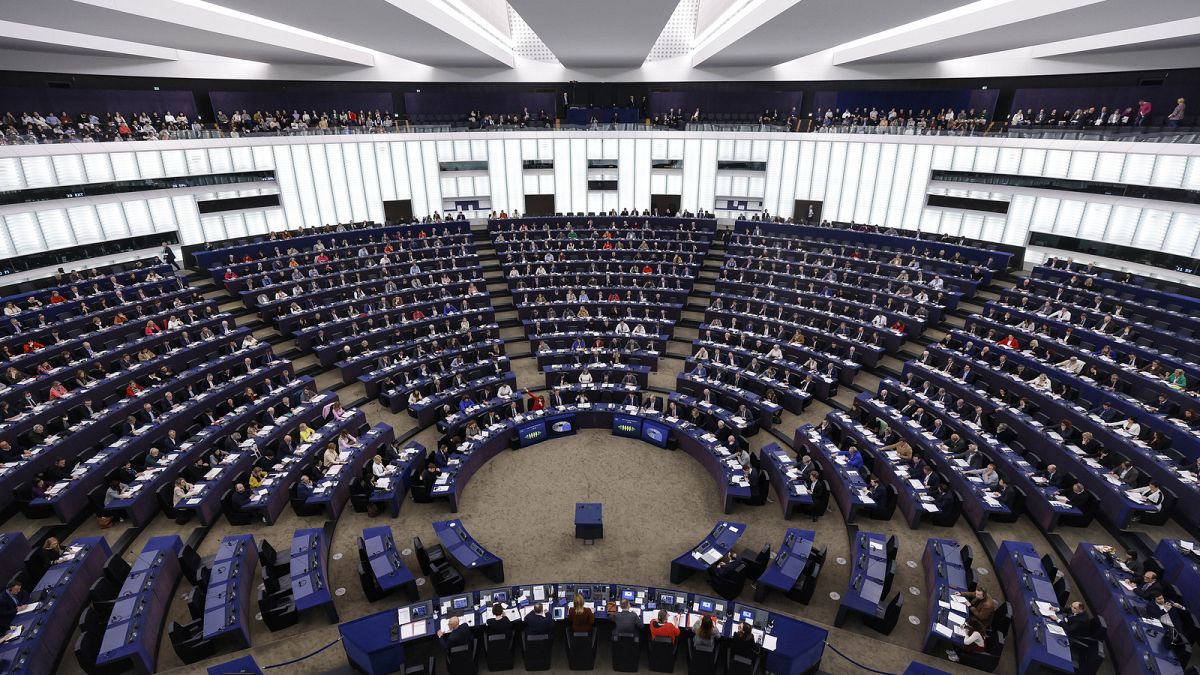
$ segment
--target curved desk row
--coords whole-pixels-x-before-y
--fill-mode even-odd
[[[406,648],[419,654],[451,616],[458,616],[466,625],[481,625],[495,603],[501,604],[516,630],[524,628],[524,620],[537,604],[543,604],[547,617],[557,617],[577,592],[584,595],[599,625],[610,623],[618,601],[630,600],[632,611],[640,613],[645,621],[656,615],[658,609],[666,609],[674,615],[672,620],[686,630],[704,615],[713,617],[723,639],[729,639],[740,624],[747,623],[752,626],[767,672],[782,673],[814,672],[821,662],[828,631],[790,616],[760,608],[669,588],[655,588],[606,583],[544,583],[479,590],[448,597],[434,598],[398,608],[391,608],[341,624],[339,630],[348,661],[355,669],[372,675],[402,671],[406,661]]]
[[[750,490],[740,469],[734,470],[726,461],[732,456],[710,433],[683,420],[636,408],[608,403],[591,403],[565,406],[522,414],[485,428],[481,437],[462,445],[431,490],[432,497],[449,499],[452,512],[457,512],[463,492],[472,475],[490,459],[504,450],[514,447],[514,443],[525,446],[548,439],[574,434],[576,429],[597,428],[611,428],[614,434],[640,438],[661,447],[667,447],[671,442],[698,461],[709,473],[717,484],[724,512],[731,513],[734,498],[749,499]]]

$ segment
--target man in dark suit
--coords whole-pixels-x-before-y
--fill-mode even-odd
[[[27,594],[22,590],[22,583],[19,581],[13,581],[8,584],[4,593],[0,595],[0,631],[7,631],[15,618],[19,606],[26,603],[28,600]]]
[[[1156,414],[1166,417],[1171,417],[1175,415],[1177,410],[1176,404],[1168,399],[1166,395],[1160,393],[1154,406],[1156,409]]]
[[[1152,571],[1147,571],[1143,573],[1142,582],[1133,589],[1134,593],[1140,598],[1153,601],[1155,598],[1163,593],[1163,586],[1158,580],[1158,574]]]
[[[1059,471],[1057,465],[1053,464],[1049,464],[1046,468],[1046,476],[1047,484],[1053,487],[1062,488],[1069,482],[1066,472]]]
[[[873,517],[882,518],[887,508],[888,495],[886,487],[881,484],[876,477],[872,476],[869,479],[869,486],[866,496],[875,502],[867,510]]]
[[[1071,487],[1066,496],[1068,502],[1073,506],[1085,512],[1090,505],[1093,499],[1092,495],[1086,491],[1082,483],[1076,482]]]
[[[1005,478],[1002,477],[998,479],[997,490],[999,494],[998,499],[1000,502],[1010,509],[1014,509],[1017,503],[1018,495],[1016,488],[1008,484]]]
[[[302,475],[300,482],[296,484],[296,495],[298,499],[305,500],[313,494],[314,486],[311,478],[307,475]]]
[[[179,445],[177,438],[177,433],[175,429],[170,429],[167,434],[160,443],[160,448],[164,454],[169,454],[174,452],[178,449]],[[127,483],[127,481],[122,481],[123,483]]]
[[[545,616],[542,603],[535,603],[533,610],[524,618],[524,633],[527,635],[549,635],[553,628],[554,623],[553,620]]]
[[[813,504],[817,504],[823,502],[827,495],[827,489],[824,483],[821,479],[818,471],[814,470],[808,474],[807,488],[812,498]],[[813,514],[819,516],[824,514]]]
[[[450,617],[448,621],[448,631],[439,630],[436,636],[440,639],[443,649],[447,652],[454,647],[471,645],[472,637],[471,627],[461,623],[459,617]]]
[[[1121,416],[1121,412],[1113,408],[1111,402],[1104,401],[1101,405],[1099,409],[1093,408],[1091,412],[1097,416],[1106,423],[1112,424],[1120,420]]]
[[[1064,619],[1062,626],[1069,638],[1083,638],[1090,637],[1091,627],[1091,620],[1087,617],[1083,603],[1079,601],[1071,602],[1068,615]]]
[[[950,432],[949,428],[944,425],[941,419],[934,419],[933,425],[931,432],[937,440],[944,440],[949,437]]]
[[[250,493],[246,488],[245,484],[239,482],[235,484],[234,490],[231,496],[231,502],[233,506],[239,510],[243,509],[249,502],[251,497]]]
[[[941,484],[941,478],[934,470],[932,466],[925,464],[923,468],[923,475],[921,479],[922,484],[930,491],[937,490]]]
[[[934,497],[934,502],[941,513],[946,514],[947,519],[953,516],[956,520],[957,516],[956,510],[957,508],[955,497],[948,484],[944,483],[940,483]]]

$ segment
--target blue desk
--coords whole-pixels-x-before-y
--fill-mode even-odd
[[[922,651],[927,654],[944,654],[948,647],[964,647],[964,636],[954,629],[958,621],[949,618],[956,615],[963,623],[969,615],[969,606],[963,598],[959,598],[957,594],[971,589],[973,576],[969,561],[964,559],[964,547],[954,540],[929,538],[922,557],[928,614],[927,629]]]
[[[313,492],[305,502],[309,505],[324,505],[329,520],[336,521],[349,498],[351,485],[356,477],[361,476],[364,468],[372,461],[381,446],[392,442],[395,438],[393,428],[386,424],[380,422],[358,438],[358,445],[343,451],[339,458],[344,462],[331,467],[315,484]]]
[[[1180,540],[1163,538],[1154,551],[1154,556],[1163,567],[1162,582],[1172,584],[1179,588],[1182,596],[1181,601],[1194,613],[1200,612],[1200,555],[1194,546],[1191,551],[1185,548]]]
[[[806,424],[796,429],[793,444],[799,454],[807,454],[815,466],[819,467],[822,477],[829,485],[831,496],[837,503],[847,523],[854,522],[858,514],[863,508],[874,507],[875,503],[869,494],[869,484],[860,472],[851,469],[834,459],[840,451],[830,439],[821,434],[810,424]],[[808,480],[805,476],[796,480]],[[812,496],[808,496],[809,504]]]
[[[1058,604],[1051,580],[1042,566],[1040,555],[1032,545],[1023,542],[1003,541],[997,551],[994,567],[1005,596],[1013,609],[1013,627],[1017,652],[1019,674],[1041,672],[1074,673],[1068,640],[1065,635],[1058,635],[1049,626],[1057,626],[1057,620],[1044,616],[1037,607],[1036,602],[1048,603],[1057,609]]]
[[[886,599],[894,577],[895,551],[894,537],[890,539],[881,534],[859,531],[856,536],[850,559],[853,565],[847,590],[842,597],[835,620],[835,626],[841,626],[852,611],[870,618],[881,618],[886,610],[887,603]]]
[[[402,669],[406,661],[406,650],[432,642],[437,629],[450,613],[468,616],[478,622],[480,606],[500,601],[518,628],[534,602],[542,602],[547,608],[566,605],[577,589],[585,589],[600,609],[594,613],[601,624],[610,621],[604,606],[607,599],[617,600],[626,589],[640,608],[666,607],[663,603],[670,597],[670,607],[681,614],[681,629],[686,633],[694,619],[700,618],[700,602],[711,602],[722,607],[729,607],[723,601],[671,588],[649,588],[607,583],[553,583],[496,588],[464,593],[448,598],[434,598],[396,609],[392,608],[339,625],[339,630],[348,661],[355,667],[371,675],[395,672]],[[820,665],[828,631],[790,616],[739,604],[731,617],[752,616],[755,627],[771,638],[762,651],[767,672],[790,675],[815,672]],[[720,641],[728,640],[738,621],[722,619]],[[458,600],[462,606],[456,609],[453,600]],[[604,597],[597,601],[597,588]]]
[[[585,503],[581,502],[576,504],[575,517],[575,537],[589,541],[603,538],[603,505],[599,503]]]
[[[691,576],[695,571],[705,572],[731,551],[745,532],[746,526],[743,522],[719,521],[710,533],[692,549],[674,559],[671,564],[670,575],[672,583],[679,583]]]
[[[241,648],[249,648],[250,641],[251,600],[258,557],[256,546],[253,535],[231,535],[223,539],[213,564],[204,604],[203,625],[203,637],[207,640],[228,637]]]
[[[811,569],[810,558],[815,539],[815,531],[789,528],[773,559],[756,581],[755,601],[763,601],[767,596],[769,590],[773,589],[786,593],[792,590],[803,576]]]
[[[91,537],[73,540],[66,555],[48,569],[29,594],[31,601],[40,603],[36,608],[15,617],[12,626],[21,626],[21,635],[0,646],[0,668],[7,672],[35,675],[47,675],[56,672],[56,666],[66,649],[80,615],[89,602],[89,587],[102,575],[104,564],[111,555],[111,551],[104,537]]]
[[[1005,252],[902,236],[828,227],[781,223],[758,222],[739,220],[735,225],[735,233],[748,234],[757,230],[767,234],[821,241],[838,242],[848,245],[871,245],[881,248],[894,248],[908,252],[912,249],[921,249],[927,257],[935,249],[941,254],[947,253],[960,255],[962,259],[978,264],[985,264],[990,270],[1003,271],[1009,267],[1013,254]],[[938,261],[950,262],[950,260],[939,257]]]
[[[642,439],[651,442],[644,433],[651,424],[666,427],[669,437],[677,443],[678,448],[701,464],[717,484],[717,493],[725,513],[731,513],[734,499],[750,498],[750,489],[739,482],[744,476],[740,468],[735,471],[727,463],[731,455],[712,434],[683,420],[671,416],[609,403],[567,405],[523,414],[491,427],[484,427],[482,438],[463,443],[431,491],[433,498],[449,498],[452,511],[457,511],[461,496],[471,476],[491,458],[509,448],[514,435],[521,429],[535,427],[544,422],[547,433],[536,438],[542,439],[572,433],[574,429],[595,428],[613,429],[614,416],[637,417],[643,421]],[[561,432],[555,431],[560,422],[571,422],[570,430]]]
[[[1149,602],[1140,598],[1130,589],[1140,583],[1141,579],[1117,566],[1102,550],[1089,543],[1080,543],[1071,559],[1071,571],[1081,592],[1095,612],[1106,618],[1108,642],[1112,661],[1118,673],[1148,673],[1152,675],[1182,675],[1185,665],[1181,664],[1166,640],[1163,625],[1142,620]]]
[[[360,545],[367,558],[367,568],[374,577],[383,591],[390,592],[396,589],[403,589],[412,601],[417,601],[419,594],[414,576],[404,563],[396,547],[391,528],[386,526],[364,529]]]
[[[490,552],[475,540],[466,530],[459,519],[445,521],[437,521],[431,524],[436,535],[449,554],[464,568],[479,570],[494,582],[502,583],[504,578],[503,562],[501,558]]]
[[[414,482],[424,468],[427,451],[425,447],[411,440],[400,450],[398,458],[393,460],[387,467],[388,475],[383,478],[377,479],[369,499],[373,503],[385,506],[392,517],[398,516],[400,508]]]
[[[807,477],[800,475],[795,459],[789,455],[776,443],[770,443],[762,448],[759,453],[762,468],[767,474],[774,489],[785,519],[790,519],[795,513],[812,505],[812,498],[807,489],[806,483]]]
[[[151,538],[131,567],[131,571],[121,587],[104,633],[97,658],[97,665],[131,666],[139,673],[147,675],[156,671],[158,647],[163,625],[181,574],[178,556],[183,547],[182,539],[176,534]]]
[[[292,541],[290,563],[290,578],[292,593],[296,608],[299,612],[323,606],[331,621],[335,623],[339,621],[328,580],[328,552],[330,544],[324,528],[308,528],[295,531]]]

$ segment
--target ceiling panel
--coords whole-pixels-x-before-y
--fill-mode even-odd
[[[442,67],[486,67],[500,65],[496,60],[473,45],[470,40],[464,41],[416,17],[401,7],[414,8],[427,0],[408,0],[394,4],[385,0],[354,0],[352,11],[337,12],[336,20],[331,16],[334,6],[323,0],[210,0],[221,6],[262,17],[420,63]]]
[[[945,38],[927,41],[904,49],[888,50],[859,60],[863,62],[932,62],[1004,51],[1135,27],[1187,18],[1200,15],[1200,0],[1106,0],[1099,3]],[[1047,7],[1053,8],[1053,4],[1048,2]]]
[[[641,66],[677,5],[677,0],[611,0],[604,2],[589,0],[510,0],[511,5],[566,67],[635,68]]]
[[[338,63],[342,60],[311,51],[292,49],[268,43],[231,36],[214,30],[203,30],[187,25],[152,19],[133,13],[71,0],[38,0],[34,2],[17,1],[3,2],[5,20],[31,24],[128,41],[203,53],[270,63],[323,64]]]
[[[970,0],[921,0],[917,2],[872,3],[869,11],[852,11],[845,0],[800,0],[751,30],[701,62],[707,67],[775,65],[817,52],[966,4]],[[725,29],[736,31],[736,25]]]

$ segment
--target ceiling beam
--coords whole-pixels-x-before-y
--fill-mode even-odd
[[[510,38],[502,34],[485,19],[459,0],[385,0],[391,5],[425,22],[451,36],[470,45],[475,49],[509,68],[515,67],[516,61]]]
[[[692,66],[697,67],[749,34],[764,24],[803,0],[743,0],[734,4],[720,17],[709,25],[701,34],[696,36],[691,59]]]
[[[1051,15],[1105,1],[1101,0],[979,0],[973,3],[850,42],[833,50],[832,59],[834,65],[844,65],[877,58],[950,39],[957,38]]]
[[[243,40],[304,54],[310,58],[314,55],[330,60],[364,66],[373,66],[375,62],[374,53],[366,49],[317,34],[199,0],[72,0],[80,3],[207,32],[216,33]]]
[[[139,57],[167,61],[179,60],[178,50],[151,45],[40,26],[0,20],[0,37],[42,44],[52,47],[57,46],[108,54]]]
[[[1030,47],[1030,55],[1034,58],[1043,58],[1136,46],[1172,39],[1200,36],[1200,16],[1186,19],[1126,29],[1079,38],[1064,40]]]

